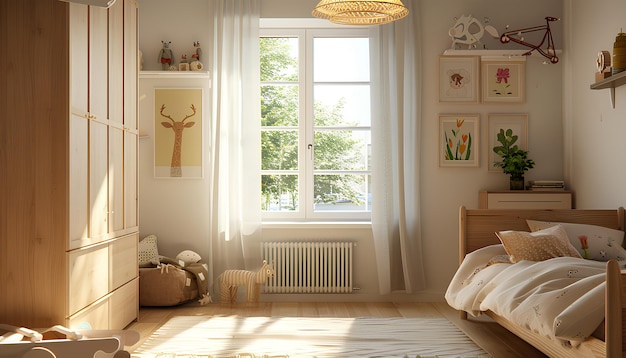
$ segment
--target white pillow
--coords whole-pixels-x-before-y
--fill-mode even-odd
[[[567,233],[569,240],[583,258],[599,261],[607,261],[613,259],[620,261],[626,260],[626,251],[623,247],[624,235],[623,231],[613,229],[600,226],[585,224],[554,222],[549,222],[530,220],[526,220],[531,231],[538,231],[558,224],[563,226]]]
[[[157,237],[154,235],[150,235],[142,239],[138,244],[138,255],[139,267],[151,267],[160,264],[157,244]]]

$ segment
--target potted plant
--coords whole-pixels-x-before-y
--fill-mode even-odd
[[[497,135],[497,141],[502,145],[497,145],[493,147],[493,151],[503,160],[493,163],[494,166],[502,168],[503,172],[510,175],[510,190],[524,190],[524,172],[534,167],[535,162],[531,159],[528,159],[528,152],[519,148],[516,143],[518,136],[513,134],[512,129],[501,129]]]

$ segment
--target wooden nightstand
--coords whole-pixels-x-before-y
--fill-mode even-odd
[[[574,208],[573,201],[573,192],[569,191],[534,191],[521,190],[517,191],[479,191],[479,209],[570,209]]]

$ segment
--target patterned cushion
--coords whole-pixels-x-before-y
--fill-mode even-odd
[[[502,231],[496,233],[510,257],[511,262],[515,263],[522,260],[537,261],[541,261],[556,257],[560,257],[567,256],[581,258],[580,254],[576,250],[570,243],[565,229],[560,224],[534,233],[519,231]]]
[[[154,235],[150,235],[139,241],[138,247],[138,253],[139,267],[150,267],[155,266],[159,264],[159,257],[157,245],[157,237]]]
[[[567,233],[570,242],[582,256],[584,258],[599,261],[607,261],[613,259],[621,261],[626,259],[626,251],[623,247],[624,235],[623,231],[608,228],[600,226],[584,224],[550,222],[527,220],[527,224],[532,232],[545,229],[558,224],[563,226]]]

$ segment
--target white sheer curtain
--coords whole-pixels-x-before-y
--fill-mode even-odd
[[[244,269],[259,262],[251,263],[246,251],[247,244],[260,234],[260,131],[259,28],[260,0],[211,0],[209,4],[212,33],[208,56],[211,62],[209,67],[212,80],[211,113],[211,138],[208,152],[211,156],[211,213],[210,220],[212,267],[214,273],[233,268]]]
[[[375,169],[372,176],[373,188],[372,223],[378,269],[380,294],[402,291],[410,294],[424,288],[425,282],[421,253],[420,204],[419,188],[420,182],[421,79],[421,47],[419,33],[420,25],[418,0],[404,0],[410,11],[408,17],[390,24],[373,27],[371,31],[372,105],[372,162]]]

